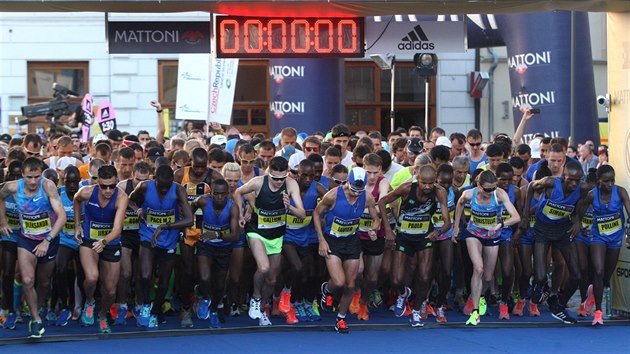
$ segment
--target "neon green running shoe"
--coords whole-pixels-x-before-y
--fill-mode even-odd
[[[312,305],[313,312],[319,317],[321,316],[319,310],[319,308],[317,300],[313,300]]]
[[[468,319],[465,324],[467,325],[471,325],[475,326],[479,324],[480,322],[480,316],[478,312],[477,311],[473,311]]]
[[[486,313],[487,309],[487,305],[486,301],[484,297],[480,297],[479,304],[479,316],[484,316]]]

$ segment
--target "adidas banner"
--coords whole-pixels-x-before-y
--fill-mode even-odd
[[[542,111],[528,122],[524,136],[526,142],[537,132],[553,137],[570,137],[571,88],[570,84],[571,72],[571,12],[548,12],[540,13],[496,15],[498,27],[507,46],[508,62],[512,96],[511,103],[513,109],[514,125],[518,126],[524,110],[528,107],[538,108]],[[589,139],[599,144],[598,122],[595,98],[594,79],[589,31],[588,14],[584,12],[578,12],[575,16],[576,39],[576,53],[574,65],[575,71],[575,85],[574,104],[576,135],[572,141],[576,145]]]
[[[370,54],[394,54],[398,60],[412,60],[415,53],[434,53],[465,52],[467,48],[466,43],[466,25],[464,21],[452,22],[439,22],[421,21],[417,22],[375,21],[367,21],[365,31],[368,50],[366,56]]]
[[[339,118],[342,114],[344,101],[343,86],[339,84],[339,77],[343,77],[343,60],[334,58],[318,58],[314,59],[273,59],[269,61],[270,98],[269,110],[271,114],[271,132],[276,133],[287,127],[300,127],[301,131],[309,132],[326,131],[339,122]]]

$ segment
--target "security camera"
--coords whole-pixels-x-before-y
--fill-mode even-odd
[[[600,105],[604,106],[606,109],[607,113],[610,113],[610,107],[611,109],[610,102],[610,95],[608,94],[604,95],[599,95],[597,98],[597,103]]]

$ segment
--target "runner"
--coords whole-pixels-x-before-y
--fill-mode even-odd
[[[102,166],[98,171],[98,179],[96,185],[81,188],[74,196],[74,210],[75,238],[77,243],[81,245],[79,252],[81,263],[85,276],[83,286],[86,296],[86,300],[81,318],[81,323],[84,327],[94,324],[95,295],[96,287],[99,280],[101,287],[101,302],[98,317],[98,324],[100,333],[111,333],[106,314],[115,300],[120,271],[120,259],[121,255],[120,238],[128,202],[127,195],[116,186],[118,182],[116,169],[112,166]],[[85,218],[82,223],[82,210],[85,210]]]
[[[269,173],[264,176],[255,177],[235,191],[234,200],[239,201],[244,196],[248,197],[248,202],[254,206],[254,212],[250,221],[246,223],[242,204],[238,203],[240,219],[239,223],[241,227],[245,227],[249,246],[256,261],[257,269],[254,275],[254,287],[250,301],[249,314],[250,318],[259,320],[259,326],[266,326],[271,325],[266,313],[261,310],[261,306],[268,303],[273,292],[280,266],[283,237],[285,233],[287,212],[302,218],[306,217],[300,196],[299,187],[293,179],[288,178],[288,161],[281,157],[273,157],[269,163]],[[289,204],[292,198],[295,206]]]
[[[38,338],[45,332],[39,312],[40,307],[48,297],[49,290],[59,243],[58,236],[66,221],[65,211],[56,187],[53,182],[42,178],[44,163],[36,157],[28,157],[22,165],[22,180],[6,182],[0,190],[0,232],[9,238],[12,231],[7,221],[6,208],[6,200],[9,196],[13,196],[20,216],[21,232],[17,237],[17,260],[22,278],[24,295],[31,312],[31,319],[29,323],[29,337]],[[38,278],[36,290],[34,278]]]
[[[180,230],[193,225],[193,216],[187,201],[186,191],[183,186],[175,183],[172,169],[165,164],[156,169],[154,180],[141,182],[134,190],[129,197],[129,204],[136,212],[140,220],[140,248],[139,252],[142,308],[137,319],[139,326],[156,328],[158,322],[164,322],[162,309],[175,259],[175,253]],[[154,270],[156,266],[159,270],[159,280],[153,308],[151,304],[150,291],[153,286]]]
[[[229,267],[232,250],[232,242],[238,240],[240,230],[238,223],[239,219],[238,208],[230,197],[228,183],[222,179],[213,181],[211,198],[203,196],[196,199],[191,205],[192,210],[202,209],[203,213],[203,231],[196,245],[196,251],[199,276],[199,289],[201,300],[198,305],[197,315],[198,319],[210,319],[210,328],[221,328],[218,312],[218,307],[224,297],[226,277]]]
[[[361,253],[361,243],[357,233],[361,214],[367,208],[373,220],[371,227],[368,232],[370,239],[374,242],[377,237],[376,233],[380,228],[380,222],[372,196],[365,193],[367,178],[366,172],[363,168],[355,167],[349,173],[347,182],[327,193],[315,209],[313,216],[314,227],[319,239],[319,255],[325,258],[330,279],[322,284],[321,289],[322,294],[321,305],[323,309],[331,309],[334,295],[341,293],[336,320],[335,329],[338,333],[349,333],[345,318],[355,289],[355,283],[359,268]],[[326,223],[323,229],[321,218],[326,213]]]
[[[448,231],[451,225],[448,209],[448,192],[440,185],[436,184],[437,176],[436,169],[431,165],[425,165],[415,170],[417,180],[404,183],[380,199],[378,203],[382,219],[387,219],[386,205],[394,202],[400,198],[401,202],[398,219],[396,241],[396,251],[394,255],[392,281],[392,288],[398,292],[398,297],[394,311],[396,317],[403,317],[412,290],[405,285],[405,265],[408,260],[415,257],[416,277],[412,282],[415,286],[416,297],[413,306],[412,314],[410,321],[412,327],[419,327],[423,326],[422,320],[427,318],[428,308],[428,295],[433,277],[433,244],[440,235]],[[441,228],[435,228],[432,218],[437,211],[439,202],[443,221]],[[389,224],[385,222],[385,234],[387,238],[393,239],[394,235]]]
[[[577,217],[581,217],[590,205],[593,209],[593,224],[590,230],[593,236],[591,241],[590,254],[593,267],[593,291],[595,299],[595,311],[592,325],[603,325],[602,300],[603,294],[610,291],[610,279],[616,266],[625,233],[628,237],[628,228],[624,231],[625,220],[624,207],[626,213],[630,213],[630,201],[626,189],[615,184],[615,171],[611,165],[602,165],[597,170],[597,187],[591,190],[580,204]],[[626,247],[630,247],[630,237],[626,239]],[[606,297],[609,302],[610,297]],[[610,307],[611,303],[606,305]]]
[[[510,201],[506,192],[501,189],[497,189],[497,177],[490,171],[484,171],[479,176],[477,187],[468,190],[463,193],[457,204],[455,215],[455,222],[452,239],[456,244],[460,233],[460,225],[464,205],[467,201],[471,201],[471,216],[467,226],[463,231],[462,235],[465,240],[469,256],[473,265],[473,274],[470,287],[473,309],[470,318],[466,321],[466,325],[478,325],[480,321],[480,316],[485,315],[487,307],[485,299],[481,296],[492,283],[495,268],[498,254],[498,243],[501,237],[501,231],[504,226],[510,226],[518,223],[520,218],[514,206]],[[501,217],[502,207],[506,209],[510,215],[509,219],[503,221]]]

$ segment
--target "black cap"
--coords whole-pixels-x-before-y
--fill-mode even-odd
[[[424,150],[424,146],[422,141],[419,138],[415,137],[410,139],[409,140],[407,144],[407,150],[414,153],[418,154],[422,152]]]
[[[5,133],[5,134],[0,135],[0,141],[4,142],[8,144],[11,141],[12,137],[11,135]]]
[[[148,152],[148,158],[154,161],[159,157],[165,156],[164,155],[163,150],[157,147],[153,147],[155,148],[151,148]]]
[[[122,141],[123,139],[122,133],[118,130],[116,129],[112,129],[114,130],[110,130],[107,134],[108,139],[109,139],[113,141]]]

